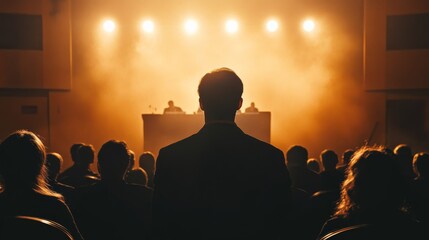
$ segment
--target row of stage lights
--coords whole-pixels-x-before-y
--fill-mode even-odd
[[[186,33],[191,35],[194,34],[198,31],[199,27],[198,21],[194,19],[186,19],[183,24],[183,29]],[[239,22],[234,19],[230,19],[225,22],[224,27],[226,32],[231,34],[235,33],[239,31]],[[140,25],[140,29],[145,33],[155,33],[156,29],[155,23],[151,20],[143,20]],[[103,30],[110,33],[116,31],[116,23],[113,19],[108,19],[103,21],[102,26]],[[270,19],[265,24],[265,30],[269,32],[276,32],[279,30],[280,26],[278,21],[274,19]],[[316,25],[314,21],[310,19],[308,19],[302,22],[302,29],[306,32],[311,32],[315,30]]]

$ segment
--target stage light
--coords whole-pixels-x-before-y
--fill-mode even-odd
[[[266,26],[267,31],[272,32],[273,32],[277,31],[279,27],[279,23],[277,21],[272,19],[272,20],[267,21]]]
[[[184,26],[184,30],[189,34],[193,34],[197,32],[198,28],[198,24],[196,20],[192,19],[189,19],[185,21]]]
[[[105,20],[102,25],[105,32],[111,32],[115,31],[116,27],[116,25],[114,21],[112,20]]]
[[[225,24],[225,28],[228,33],[234,33],[238,31],[238,26],[239,28],[238,22],[236,20],[230,19],[232,20],[228,20]]]
[[[305,20],[302,25],[304,31],[309,32],[310,32],[314,31],[315,27],[315,22],[313,20],[309,19],[307,20]]]
[[[141,28],[144,32],[149,33],[155,32],[154,31],[155,26],[153,22],[154,21],[149,20],[146,20],[141,23]]]

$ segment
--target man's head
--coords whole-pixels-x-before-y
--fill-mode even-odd
[[[85,144],[82,143],[76,143],[72,145],[70,149],[71,158],[73,162],[77,162],[79,161],[78,158],[79,158],[78,153],[79,148]]]
[[[60,172],[63,161],[63,160],[62,156],[58,153],[54,152],[49,152],[51,153],[47,153],[46,158],[46,163],[48,179],[51,181],[56,181],[57,178]]]
[[[95,149],[94,148],[91,144],[84,144],[86,145],[82,145],[78,150],[78,161],[75,161],[82,166],[88,167],[88,166],[94,162]]]
[[[129,150],[126,143],[122,141],[110,140],[102,145],[98,153],[98,169],[101,176],[102,180],[114,180],[119,181],[123,180],[126,170],[129,164],[130,157],[129,154]]]
[[[286,155],[287,166],[290,167],[300,167],[305,168],[308,166],[306,166],[308,158],[308,151],[305,147],[298,145],[293,145],[287,150]]]
[[[207,120],[207,115],[210,119],[223,120],[233,120],[237,109],[240,109],[242,102],[243,84],[241,80],[234,71],[228,68],[218,68],[204,75],[200,82],[198,89],[201,109],[204,110]]]

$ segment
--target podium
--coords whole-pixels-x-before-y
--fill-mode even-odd
[[[143,150],[152,152],[156,156],[161,148],[168,145],[192,135],[198,132],[204,125],[204,114],[142,114],[143,126]],[[240,128],[247,134],[266,142],[270,144],[270,128],[271,112],[260,112],[256,113],[240,113],[236,115],[235,121]]]

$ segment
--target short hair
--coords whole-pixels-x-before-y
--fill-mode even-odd
[[[84,144],[86,145],[82,145],[78,150],[78,156],[79,163],[86,164],[90,164],[94,162],[95,149],[94,148],[91,144]]]
[[[146,151],[141,154],[139,158],[139,166],[145,170],[149,174],[153,173],[155,168],[155,157],[153,153],[148,151]]]
[[[344,151],[342,155],[343,164],[346,165],[348,165],[352,157],[355,152],[356,151],[352,149],[348,149]]]
[[[290,166],[299,166],[306,167],[306,165],[308,158],[308,152],[306,148],[302,146],[298,145],[293,145],[287,150],[286,155],[287,165]]]
[[[108,178],[112,176],[121,176],[123,177],[125,173],[129,163],[129,151],[127,145],[124,141],[110,140],[102,145],[98,153],[98,165],[100,174],[102,179],[106,177]]]
[[[204,75],[201,80],[198,87],[198,93],[201,100],[203,104],[205,111],[210,111],[214,113],[235,112],[237,107],[237,103],[241,98],[243,91],[243,85],[242,81],[234,71],[228,68],[223,67],[214,70]]]
[[[127,182],[130,183],[137,184],[145,186],[147,186],[148,181],[148,177],[147,173],[143,168],[139,167],[136,168],[128,172],[127,177]]]
[[[309,169],[315,172],[319,173],[320,171],[320,165],[319,161],[315,158],[311,158],[307,160],[307,165],[308,169]]]
[[[337,164],[338,164],[338,155],[332,150],[326,149],[321,152],[320,158],[322,162],[323,166],[325,170],[330,170],[335,169]]]
[[[393,151],[395,155],[401,158],[405,158],[407,159],[412,158],[412,151],[410,146],[406,144],[400,144],[396,146]]]
[[[46,154],[46,162],[47,172],[49,180],[54,181],[56,180],[60,172],[62,163],[63,163],[63,159],[61,155],[59,153],[55,152],[51,152]]]
[[[80,147],[84,145],[84,143],[74,143],[76,144],[72,144],[72,146],[70,148],[70,152],[72,161],[74,162],[78,162],[79,160],[79,156],[78,151]]]

